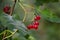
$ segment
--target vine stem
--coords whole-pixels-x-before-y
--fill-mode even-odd
[[[17,0],[15,0],[13,6],[12,8],[11,6],[10,15],[12,16],[14,10]]]
[[[34,20],[35,14],[31,20],[31,21],[35,21]],[[34,13],[33,12],[33,14],[34,14]]]
[[[25,13],[23,20],[23,23],[25,21],[27,14],[27,12],[23,5],[20,3],[18,4],[21,6]]]
[[[36,9],[34,7],[30,5],[24,4],[24,6],[34,9]],[[34,21],[34,15],[33,18],[32,17],[31,21]],[[33,12],[33,14],[34,14],[34,13]]]
[[[8,32],[13,33],[9,30],[6,30],[1,33],[0,34],[1,36],[3,33],[3,38],[6,36],[6,32]],[[1,39],[3,40],[5,39]]]
[[[1,33],[0,34],[1,35],[5,33],[6,31],[12,33],[12,31],[8,30],[6,30]]]
[[[2,39],[3,40],[9,38],[15,34],[18,30],[16,28],[15,32],[14,32],[10,35]]]

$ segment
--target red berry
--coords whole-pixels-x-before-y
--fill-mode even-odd
[[[10,6],[5,6],[3,10],[4,12],[8,14],[10,9]]]
[[[35,25],[39,25],[39,23],[40,22],[36,21],[32,23]]]
[[[32,29],[33,27],[33,25],[31,24],[27,26],[28,29]]]
[[[33,28],[37,30],[38,29],[38,25],[33,25]]]
[[[41,17],[38,15],[37,15],[34,20],[36,21],[40,20]]]

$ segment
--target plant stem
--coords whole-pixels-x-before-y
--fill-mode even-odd
[[[7,32],[13,33],[9,30],[6,30],[1,33],[0,34],[1,36],[3,33],[3,37],[4,39],[6,35],[6,31]],[[2,40],[4,40],[3,38]]]
[[[18,30],[16,28],[15,32],[14,32],[10,35],[6,37],[3,38],[3,40],[9,38],[15,34]]]
[[[8,30],[6,30],[1,33],[0,34],[1,35],[5,33],[6,31],[12,33],[12,31]]]
[[[27,14],[27,12],[23,5],[20,3],[18,4],[21,6],[25,13],[23,20],[23,23],[25,21]]]
[[[12,16],[14,10],[17,0],[15,0],[13,6],[12,8],[11,6],[10,15]]]

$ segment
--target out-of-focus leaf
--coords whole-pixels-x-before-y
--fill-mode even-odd
[[[45,3],[56,2],[60,1],[58,0],[36,0],[36,1],[35,5],[39,6]]]
[[[22,35],[28,34],[27,33],[26,29],[27,31],[27,29],[23,23],[22,22],[15,19],[13,17],[6,14],[1,14],[0,17],[1,20],[0,21],[1,21],[3,26],[8,28],[9,30],[13,31],[14,29],[18,29],[20,34],[20,31]]]
[[[12,38],[14,40],[27,40],[22,36],[20,34],[20,33],[15,33]]]
[[[40,11],[41,16],[45,19],[52,22],[59,23],[60,23],[60,18],[54,13],[56,12],[54,12],[49,9],[45,8],[44,10],[37,9],[38,11],[39,13]]]

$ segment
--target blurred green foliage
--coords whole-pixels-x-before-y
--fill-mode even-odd
[[[34,3],[38,6],[43,4],[46,3],[53,2],[51,3],[56,2],[58,2],[60,0],[36,0],[36,3]]]
[[[8,15],[5,13],[3,12],[3,8],[7,5],[11,6],[12,7],[14,2],[15,2],[11,0],[5,0],[3,2],[1,2],[2,0],[0,0],[1,3],[0,3],[0,33],[2,33],[4,30],[7,30],[5,29],[7,26],[8,30],[12,31],[12,33],[15,32],[15,29],[18,29],[18,31],[13,36],[11,36],[11,38],[8,38],[6,40],[60,40],[60,16],[59,15],[60,15],[60,6],[59,5],[60,5],[60,3],[58,2],[59,0],[20,0],[21,2],[22,3],[25,9],[26,9],[27,11],[26,10],[27,14],[26,14],[27,16],[26,16],[26,19],[25,22],[22,22],[23,19],[25,14],[24,10],[22,9],[22,7],[19,5],[20,2],[17,1],[16,5],[15,5],[15,8],[14,8],[13,15],[12,16]],[[34,13],[36,13],[37,14],[38,13],[41,16],[41,20],[39,21],[40,22],[40,25],[38,29],[36,32],[35,30],[29,30],[26,28],[27,25],[33,22],[31,20],[34,18]],[[27,36],[28,37],[28,39],[25,38],[25,36],[28,34],[29,36]],[[3,35],[0,35],[0,40],[2,40],[2,37]],[[33,8],[30,7],[30,6],[33,6]],[[8,33],[8,35],[12,35]],[[29,7],[25,6],[28,5]],[[42,3],[43,5],[41,5]],[[23,4],[26,4],[26,5]],[[34,8],[34,9],[33,9]],[[28,31],[27,31],[28,30]]]

